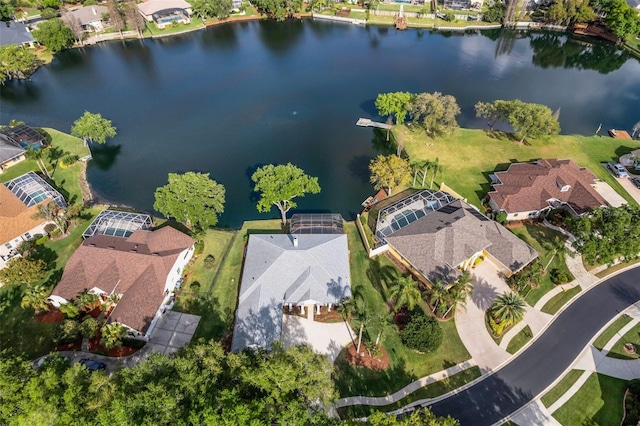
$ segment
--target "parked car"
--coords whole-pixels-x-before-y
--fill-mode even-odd
[[[640,189],[640,178],[632,178],[631,181],[634,185],[635,186],[639,189]]]
[[[106,364],[102,362],[89,359],[80,359],[79,363],[84,366],[90,371],[94,371],[105,370],[106,368]]]
[[[608,165],[609,168],[617,178],[629,178],[628,174],[626,170],[623,166],[618,163],[613,162],[609,162]]]

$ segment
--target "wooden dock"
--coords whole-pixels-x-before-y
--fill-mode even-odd
[[[384,123],[379,122],[375,122],[369,119],[363,118],[359,118],[357,122],[356,123],[357,126],[364,127],[374,127],[389,130],[392,128],[392,125]]]
[[[608,132],[610,136],[617,139],[632,140],[632,139],[628,132],[622,130],[610,129]]]

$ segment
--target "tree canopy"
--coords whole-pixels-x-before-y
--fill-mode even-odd
[[[554,115],[550,108],[544,105],[532,103],[526,103],[516,99],[511,101],[497,100],[492,103],[479,102],[475,105],[476,115],[479,117],[484,117],[489,119],[489,126],[491,130],[494,124],[500,120],[507,120],[513,129],[520,137],[520,144],[527,138],[538,138],[544,135],[552,135],[560,133],[560,126],[558,120]]]
[[[624,39],[629,36],[638,35],[640,32],[640,16],[637,11],[631,8],[625,0],[600,0],[593,1],[595,9],[606,14],[605,21],[607,28],[617,36]]]
[[[258,11],[266,15],[270,18],[279,21],[283,21],[288,18],[292,17],[294,13],[299,12],[302,6],[303,2],[302,0],[255,0],[251,3],[254,4]]]
[[[106,119],[99,113],[93,113],[86,111],[81,117],[75,121],[71,129],[71,135],[81,138],[86,142],[89,141],[101,144],[105,143],[108,138],[112,138],[116,136],[116,129],[112,124],[111,120]]]
[[[155,196],[154,208],[166,217],[172,217],[188,226],[192,226],[201,231],[217,224],[219,214],[223,213],[225,201],[225,190],[224,186],[209,178],[209,173],[188,172],[184,174],[169,173],[167,185],[156,189]]]
[[[72,47],[75,38],[71,29],[65,25],[61,19],[51,19],[39,23],[38,28],[32,32],[34,39],[49,49],[54,53]]]
[[[255,183],[254,190],[260,193],[260,199],[257,205],[258,212],[269,212],[274,205],[279,209],[281,215],[282,225],[286,224],[286,214],[291,208],[295,208],[298,204],[293,200],[297,197],[302,197],[307,193],[315,194],[319,193],[321,189],[318,183],[318,178],[306,175],[304,171],[290,163],[283,165],[267,165],[259,168],[252,174],[252,181]]]
[[[28,257],[12,257],[6,264],[5,268],[0,270],[0,283],[11,285],[30,285],[43,278],[45,273],[45,262],[40,259],[35,260]]]
[[[452,133],[458,126],[456,117],[461,111],[454,96],[448,95],[442,95],[439,91],[432,94],[428,93],[421,93],[414,97],[408,109],[414,123],[421,124],[429,135],[438,136]]]
[[[577,22],[591,22],[595,17],[595,13],[588,0],[556,0],[549,8],[545,17],[551,22],[562,24],[569,24]]]
[[[203,18],[201,19],[212,18],[224,19],[229,18],[233,5],[231,0],[193,0],[192,3],[193,12]]]
[[[41,63],[41,62],[31,50],[24,49],[17,45],[6,46],[0,47],[0,83],[4,83],[4,81],[14,79],[25,79],[29,78]]]
[[[375,189],[381,189],[386,188],[389,195],[391,195],[393,189],[408,180],[411,172],[411,168],[408,161],[396,155],[379,155],[374,159],[370,161],[369,168],[371,173],[370,182],[374,184]]]
[[[378,114],[382,116],[394,116],[398,124],[402,124],[405,120],[408,112],[408,108],[413,99],[414,95],[408,92],[392,92],[390,93],[383,93],[378,95],[375,101],[375,105],[378,111]]]

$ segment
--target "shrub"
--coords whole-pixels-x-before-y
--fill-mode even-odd
[[[479,256],[479,257],[475,259],[474,264],[474,266],[476,266],[480,264],[485,259],[481,256]]]
[[[49,238],[48,234],[37,239],[35,243],[37,244],[35,245],[42,245],[48,241],[49,239]]]
[[[190,288],[192,292],[197,293],[200,291],[201,285],[199,282],[200,281],[194,281],[190,284]]]
[[[80,331],[79,325],[77,321],[67,319],[61,322],[57,327],[53,334],[53,340],[57,345],[71,343],[75,342],[78,339]]]
[[[78,316],[79,315],[79,311],[78,307],[74,304],[69,302],[70,303],[65,303],[60,306],[59,310],[64,314],[66,318],[74,318]]]
[[[494,334],[494,335],[499,336],[503,333],[505,328],[511,325],[511,323],[507,321],[496,322],[496,321],[490,313],[487,313],[489,324],[490,327]]]
[[[215,263],[215,258],[212,254],[208,254],[204,260],[204,267],[208,269],[212,269],[214,267]]]
[[[551,279],[553,283],[557,285],[562,284],[569,282],[569,277],[567,273],[567,272],[559,270],[560,269],[553,269],[551,273]]]
[[[59,228],[57,228],[51,232],[51,237],[54,237],[60,234],[61,232]]]
[[[442,330],[439,323],[435,318],[421,314],[413,315],[400,333],[400,337],[403,343],[409,348],[415,349],[421,352],[428,353],[437,350],[442,341]]]
[[[83,320],[79,327],[80,334],[84,337],[89,339],[94,338],[97,334],[99,327],[98,321],[90,316],[86,316]]]
[[[55,229],[57,229],[56,225],[52,223],[49,223],[45,225],[44,230],[46,233],[50,235]]]
[[[507,222],[507,218],[508,216],[506,212],[500,211],[495,216],[495,221],[503,225]]]
[[[448,11],[444,13],[444,20],[448,22],[453,22],[455,19],[455,15],[453,12],[449,11]]]
[[[58,11],[52,8],[45,8],[41,13],[41,17],[44,19],[52,19],[57,17],[58,15]]]
[[[194,245],[194,255],[199,255],[203,253],[204,249],[204,241],[200,240],[197,240]]]

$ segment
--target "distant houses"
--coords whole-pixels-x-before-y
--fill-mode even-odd
[[[146,229],[151,222],[149,215],[105,210],[90,226],[91,233],[76,250],[67,263],[61,279],[52,292],[49,298],[53,305],[58,307],[73,300],[78,294],[84,291],[98,295],[104,300],[116,294],[118,302],[108,318],[108,323],[115,322],[125,325],[129,330],[130,337],[147,340],[157,321],[164,311],[173,307],[173,292],[179,283],[184,269],[194,253],[194,240],[187,235],[168,226],[154,231]]]
[[[269,349],[274,341],[281,340],[283,314],[285,309],[289,312],[296,310],[302,315],[312,315],[321,311],[335,309],[342,299],[351,296],[351,287],[347,236],[342,230],[342,218],[338,215],[295,215],[292,219],[293,234],[254,234],[249,236],[241,279],[238,305],[231,349],[235,352],[248,348],[260,348]],[[326,220],[313,221],[310,216],[325,216]]]
[[[575,217],[583,214],[594,208],[607,206],[608,204],[595,188],[600,181],[587,169],[579,166],[572,160],[543,159],[533,162],[511,164],[506,171],[495,173],[492,178],[493,190],[487,194],[489,205],[494,212],[506,212],[508,221],[536,218],[545,212],[555,208],[561,208],[566,210]]]
[[[73,10],[69,12],[72,18],[79,23],[84,31],[91,32],[98,32],[104,30],[104,25],[103,16],[108,15],[108,9],[106,6],[94,5],[89,6],[84,6]]]
[[[62,209],[66,208],[66,202],[61,194],[35,173],[31,172],[0,185],[0,269],[2,269],[10,258],[19,255],[17,248],[21,243],[46,234],[45,226],[51,222],[45,219],[36,217],[39,205],[55,202]]]
[[[184,0],[149,0],[137,5],[138,9],[147,22],[154,22],[159,29],[163,29],[167,26],[175,22],[185,24],[189,24],[191,21],[190,17],[192,13],[191,4]]]

